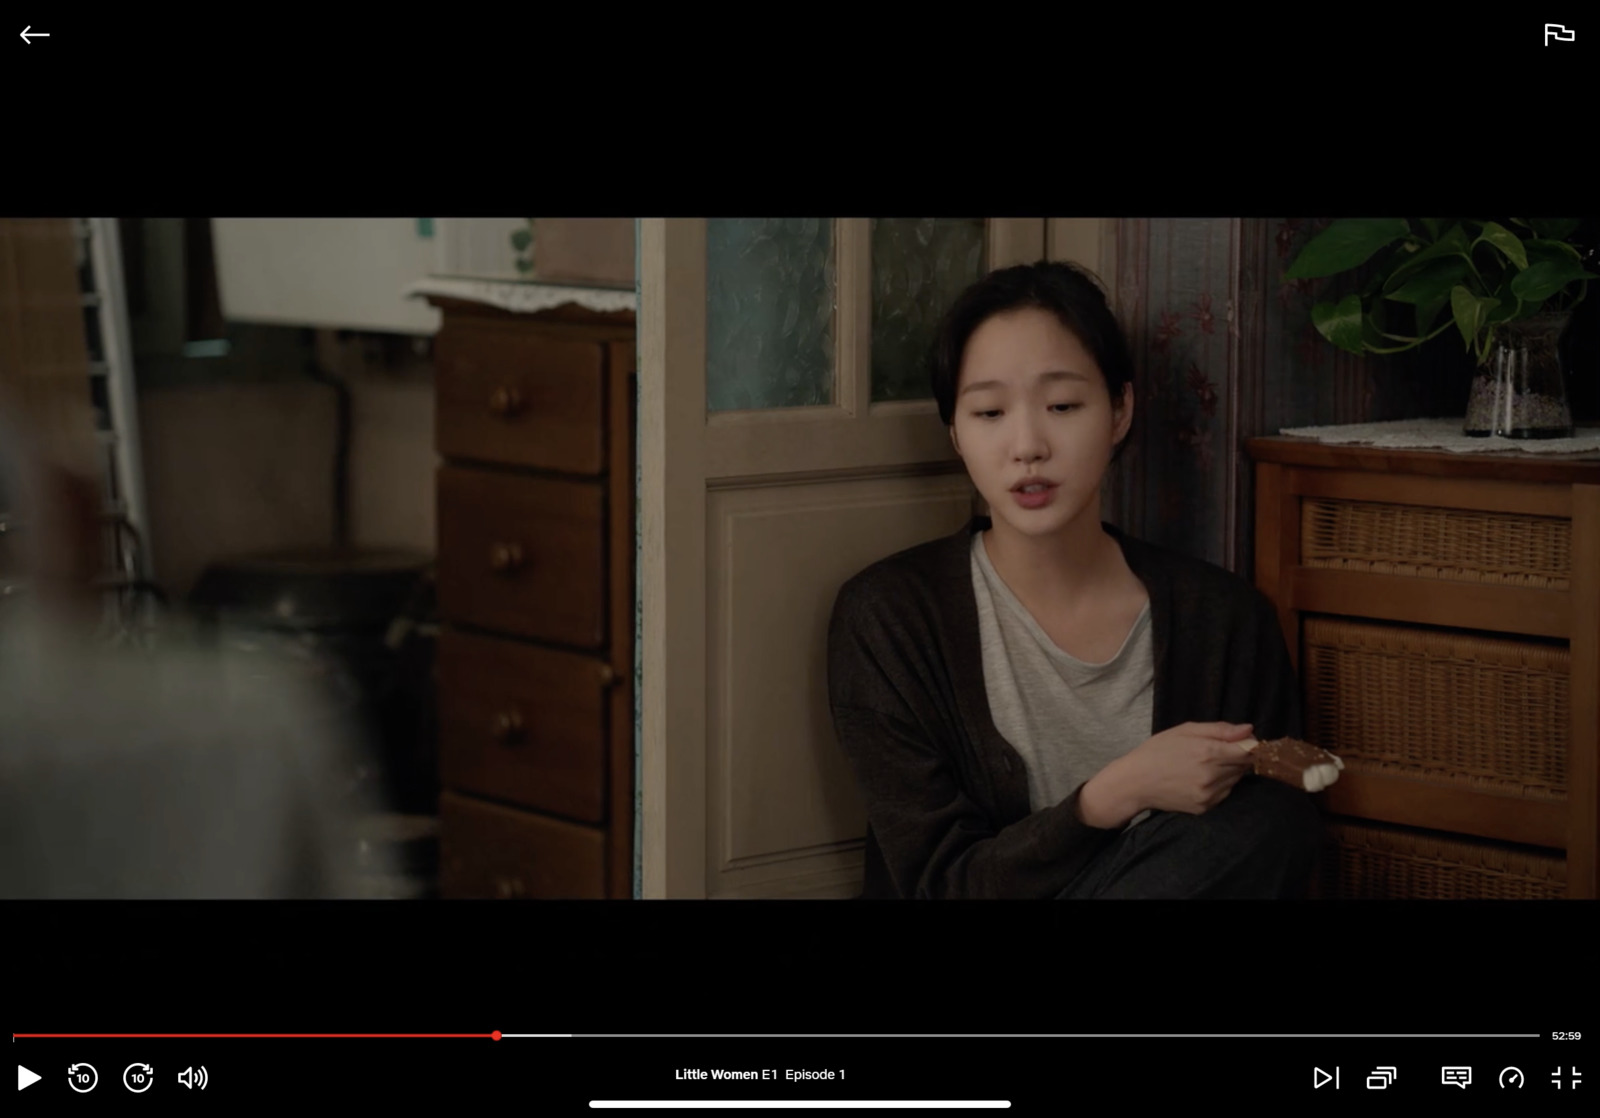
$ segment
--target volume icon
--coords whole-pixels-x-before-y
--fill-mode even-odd
[[[203,1066],[198,1069],[188,1068],[177,1076],[179,1083],[189,1089],[204,1089],[208,1081],[207,1070]]]

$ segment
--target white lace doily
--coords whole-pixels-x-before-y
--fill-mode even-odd
[[[443,277],[430,277],[408,286],[405,293],[408,297],[436,296],[474,302],[517,313],[532,313],[574,303],[595,312],[636,311],[636,294],[632,290],[526,283],[518,283]]]
[[[1578,428],[1571,439],[1513,439],[1496,436],[1470,437],[1463,434],[1464,418],[1432,418],[1344,425],[1280,429],[1281,435],[1307,438],[1326,443],[1356,444],[1395,449],[1435,449],[1458,453],[1513,453],[1600,456],[1600,428]]]

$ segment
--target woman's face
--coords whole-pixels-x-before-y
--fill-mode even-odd
[[[1114,409],[1101,368],[1079,341],[1050,311],[1030,308],[992,316],[971,335],[962,360],[951,432],[957,451],[997,522],[1030,537],[1049,536],[1087,514],[1098,523],[1101,482],[1116,445],[1126,433],[1133,417],[1131,385]]]

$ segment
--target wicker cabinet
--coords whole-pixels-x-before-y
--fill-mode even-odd
[[[1307,737],[1343,758],[1346,772],[1321,798],[1331,826],[1318,892],[1330,897],[1596,898],[1600,885],[1600,460],[1546,459],[1536,455],[1476,455],[1334,446],[1286,437],[1249,440],[1256,471],[1256,583],[1275,603],[1306,693]]]
[[[571,305],[529,314],[433,296],[444,317],[436,343],[438,594],[442,625],[437,666],[441,778],[441,893],[448,898],[600,898],[632,896],[633,861],[634,463],[634,329],[632,312],[593,312]]]

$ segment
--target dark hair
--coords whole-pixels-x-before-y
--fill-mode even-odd
[[[1096,278],[1086,270],[1065,262],[1042,261],[1035,264],[1013,266],[993,271],[967,288],[944,315],[938,328],[931,361],[931,387],[942,421],[948,426],[953,423],[958,382],[964,353],[971,336],[983,323],[998,314],[1030,308],[1042,309],[1055,315],[1091,354],[1101,370],[1114,405],[1121,400],[1125,386],[1133,381],[1133,367],[1127,341]],[[1112,457],[1120,453],[1129,440],[1125,436]]]

